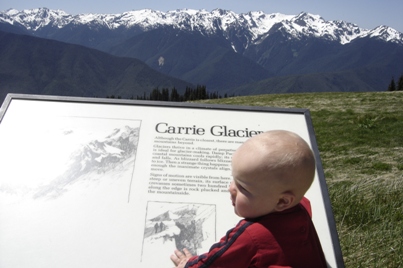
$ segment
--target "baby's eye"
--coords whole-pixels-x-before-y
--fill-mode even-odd
[[[244,187],[238,184],[237,183],[237,187],[240,191],[244,192],[248,192]]]

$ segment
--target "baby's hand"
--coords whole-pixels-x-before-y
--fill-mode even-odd
[[[183,250],[183,253],[180,251],[176,249],[174,252],[174,254],[172,254],[170,258],[173,262],[174,263],[176,268],[184,268],[187,262],[193,255],[185,248]]]

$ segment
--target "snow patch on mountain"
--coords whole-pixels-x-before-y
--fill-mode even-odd
[[[374,29],[370,31],[369,30],[368,36],[386,41],[387,42],[399,43],[402,44],[403,38],[403,33],[401,33],[394,29],[387,26],[379,26]]]
[[[52,10],[45,8],[39,8],[37,9],[27,9],[20,11],[13,9],[9,9],[8,11],[0,13],[0,21],[7,22],[14,25],[17,24],[23,25],[26,29],[35,31],[43,27],[50,26],[61,28],[71,22],[74,18],[74,17],[61,10]],[[3,18],[3,14],[5,15]]]

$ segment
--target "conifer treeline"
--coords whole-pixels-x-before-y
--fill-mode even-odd
[[[199,85],[195,88],[186,87],[184,94],[179,94],[175,87],[170,90],[166,88],[164,88],[161,90],[157,88],[152,91],[148,97],[145,93],[143,96],[137,96],[136,100],[148,100],[167,101],[182,102],[187,101],[207,99],[215,99],[222,98],[222,96],[218,94],[218,92],[209,93],[206,89],[206,86]]]
[[[218,99],[223,97],[216,92],[210,93],[206,90],[206,86],[198,85],[194,88],[186,87],[184,94],[180,94],[175,87],[170,90],[168,88],[164,88],[161,90],[157,88],[155,89],[148,95],[145,93],[141,96],[136,97],[137,100],[147,100],[166,101],[181,102],[197,100],[210,99]],[[121,96],[110,95],[112,96],[107,96],[107,98],[116,98],[121,99]],[[225,93],[224,98],[229,97]],[[135,99],[133,96],[129,99]]]
[[[388,91],[403,91],[403,74],[402,74],[399,79],[397,83],[396,85],[396,83],[394,79],[393,77],[388,87]]]

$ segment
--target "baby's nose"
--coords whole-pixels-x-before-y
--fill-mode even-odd
[[[228,189],[231,195],[235,195],[236,191],[234,184],[234,182],[232,181],[229,186],[229,189]]]

